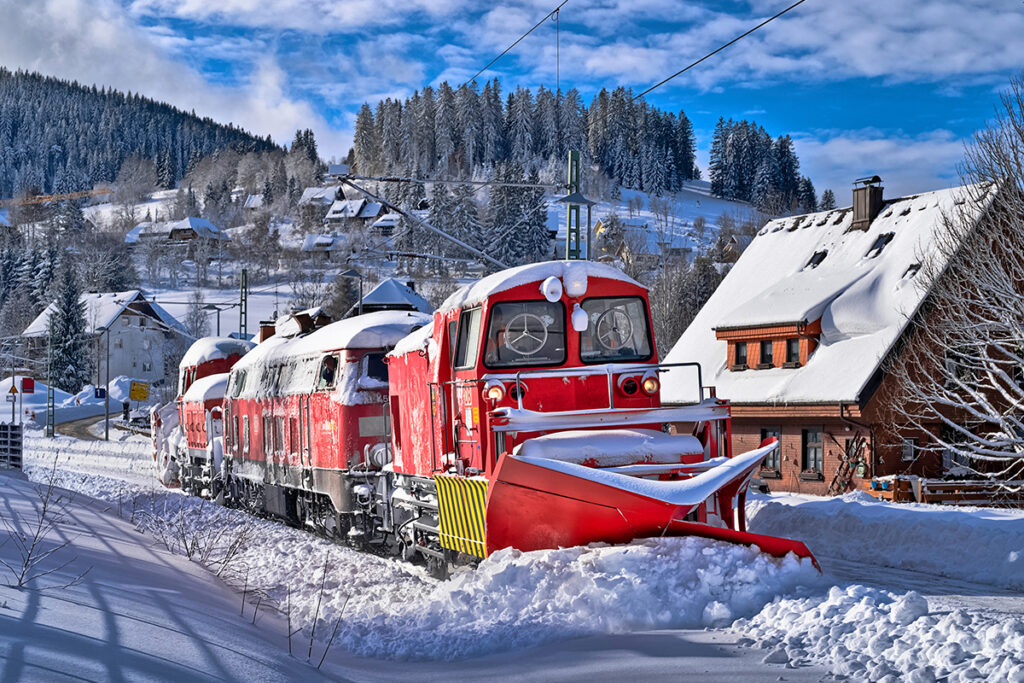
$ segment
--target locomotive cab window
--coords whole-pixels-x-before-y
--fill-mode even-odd
[[[454,368],[461,369],[473,367],[478,356],[481,314],[482,312],[480,307],[462,311],[459,319]]]
[[[333,355],[326,355],[321,362],[316,387],[316,391],[321,391],[331,389],[335,386],[338,372],[338,358]]]
[[[587,330],[580,334],[580,354],[582,362],[591,363],[618,361],[637,361],[650,359],[652,352],[646,308],[642,297],[605,297],[585,299],[581,306],[587,314],[589,323]]]
[[[364,355],[362,360],[363,372],[364,377],[386,384],[388,380],[388,371],[387,366],[384,361],[385,354],[381,353],[369,353]]]
[[[559,365],[566,361],[565,311],[561,302],[535,301],[519,302],[504,302],[493,305],[491,309],[485,347],[484,365],[490,368]]]

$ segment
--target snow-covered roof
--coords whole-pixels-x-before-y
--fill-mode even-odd
[[[110,326],[125,309],[131,306],[135,312],[145,315],[182,334],[187,334],[185,327],[167,311],[157,304],[148,300],[140,290],[129,290],[124,292],[104,293],[83,293],[78,299],[85,309],[86,332],[93,335],[101,328]],[[41,337],[47,335],[50,315],[56,310],[56,303],[51,303],[30,324],[22,334],[27,337]]]
[[[364,308],[369,306],[380,307],[407,307],[425,313],[433,313],[433,308],[430,303],[405,284],[393,278],[387,278],[379,283],[376,287],[363,297],[362,302]]]
[[[254,342],[227,337],[204,337],[193,343],[186,352],[179,363],[179,367],[188,367],[212,360],[227,358],[232,355],[243,356],[255,346]]]
[[[186,402],[204,402],[208,400],[212,400],[223,399],[226,393],[228,373],[219,373],[197,379],[190,386],[181,399]]]
[[[382,214],[383,208],[382,203],[367,201],[358,213],[357,217],[363,219],[376,218]]]
[[[338,220],[346,218],[358,218],[366,203],[366,199],[342,199],[334,202],[329,209],[324,220]]]
[[[395,344],[388,356],[400,356],[411,352],[424,350],[427,345],[431,340],[433,332],[433,321],[412,332]]]
[[[169,228],[172,233],[179,230],[190,230],[195,233],[198,237],[218,240],[222,239],[227,240],[227,236],[222,234],[222,231],[208,220],[200,217],[188,217],[170,224]]]
[[[333,251],[341,249],[345,247],[347,243],[346,236],[326,234],[313,234],[305,237],[301,249],[303,252],[322,251]]]
[[[261,193],[257,194],[250,194],[246,199],[243,206],[244,209],[250,209],[254,210],[261,209],[264,204],[264,195]]]
[[[382,214],[372,225],[373,228],[397,227],[402,218],[401,214],[393,212]]]
[[[391,347],[416,328],[430,323],[432,317],[424,313],[409,311],[379,311],[335,322],[315,330],[307,335],[299,337],[282,337],[276,335],[259,344],[234,366],[240,369],[279,358],[309,356],[340,349],[369,349]]]
[[[515,287],[533,282],[540,282],[551,276],[557,277],[563,280],[596,277],[618,280],[640,287],[644,287],[614,267],[593,261],[549,261],[520,266],[500,271],[461,288],[446,299],[438,309],[439,313],[474,305],[483,301],[492,295]]]
[[[851,230],[852,210],[848,208],[773,220],[759,232],[667,356],[665,362],[700,362],[704,384],[716,386],[717,394],[736,403],[818,403],[857,402],[864,388],[920,306],[927,293],[915,277],[924,258],[937,258],[933,245],[942,227],[944,215],[965,208],[977,221],[995,193],[990,189],[981,206],[964,203],[978,188],[952,188],[886,201],[881,211],[866,231]],[[821,319],[820,344],[803,367],[732,371],[727,368],[727,341],[716,339],[716,331],[814,322]],[[690,402],[693,382],[688,368],[670,369],[663,383],[663,399],[669,402]]]
[[[333,186],[331,187],[311,187],[305,188],[298,202],[299,206],[310,204],[314,204],[327,205],[332,203],[336,200],[339,187]]]
[[[347,164],[329,164],[328,167],[327,175],[335,176],[346,175],[350,173],[350,166]]]

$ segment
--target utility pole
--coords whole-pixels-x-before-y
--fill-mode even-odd
[[[568,204],[567,209],[566,260],[575,260],[581,258],[580,236],[580,205]],[[571,195],[580,191],[579,175],[580,166],[579,151],[569,150],[568,165],[567,194]]]
[[[54,437],[55,429],[55,397],[52,374],[52,361],[53,329],[51,324],[49,327],[49,341],[47,351],[47,402],[46,425],[45,433],[47,437]]]
[[[104,395],[105,417],[105,433],[104,440],[109,442],[109,428],[110,424],[109,415],[109,393],[110,389],[109,385],[110,379],[109,363],[110,355],[110,329],[105,327],[106,347],[105,388]]]
[[[247,269],[243,268],[240,277],[240,300],[239,323],[239,335],[242,340],[248,338],[247,331],[247,300],[248,296]]]

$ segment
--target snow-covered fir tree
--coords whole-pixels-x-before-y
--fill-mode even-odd
[[[819,210],[824,211],[836,209],[836,202],[834,193],[830,188],[823,191],[819,205]]]
[[[90,379],[92,370],[84,307],[80,301],[80,290],[73,267],[67,266],[62,269],[55,304],[49,319],[49,337],[52,341],[50,360],[53,374],[53,383],[57,388],[70,393],[77,393]]]

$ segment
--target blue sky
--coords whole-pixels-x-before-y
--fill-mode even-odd
[[[288,142],[297,127],[313,127],[325,156],[343,155],[350,144],[354,113],[362,102],[404,96],[445,79],[459,84],[556,5],[556,0],[512,0],[499,5],[461,0],[0,0],[0,64],[143,93]],[[992,116],[1000,90],[1024,63],[1024,5],[1018,0],[857,0],[807,0],[802,6],[647,97],[664,109],[684,110],[694,122],[704,161],[716,117],[752,118],[774,134],[792,133],[803,168],[820,190],[832,186],[841,203],[852,179],[871,173],[881,174],[892,195],[952,185],[965,140]],[[596,90],[622,85],[642,90],[786,6],[786,0],[687,2],[679,0],[569,0],[560,13],[560,80],[563,88],[577,86],[587,101]],[[550,20],[484,75],[500,77],[505,87],[555,85],[555,25]]]

